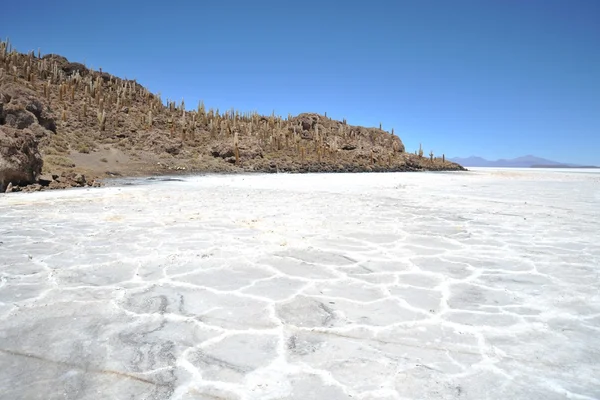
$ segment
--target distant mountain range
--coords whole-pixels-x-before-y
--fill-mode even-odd
[[[450,161],[455,162],[465,167],[503,167],[526,168],[598,168],[593,166],[587,166],[572,164],[566,164],[530,155],[526,155],[512,159],[501,159],[493,161],[487,160],[483,158],[475,156],[464,158],[449,158]]]

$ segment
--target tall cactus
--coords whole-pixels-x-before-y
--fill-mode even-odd
[[[106,114],[104,110],[100,111],[98,111],[97,116],[100,128],[101,131],[105,131]]]
[[[237,130],[234,134],[234,138],[233,141],[234,147],[235,161],[236,165],[239,165],[240,158],[239,155],[239,138]]]

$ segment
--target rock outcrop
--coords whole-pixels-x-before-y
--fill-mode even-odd
[[[41,172],[43,163],[38,147],[38,143],[34,135],[26,129],[20,130],[7,125],[0,125],[0,192],[4,192],[9,183],[13,185],[25,185],[34,183]]]
[[[43,160],[38,146],[39,140],[48,135],[54,134],[56,127],[54,120],[47,110],[47,108],[34,91],[17,84],[4,82],[0,86],[0,191],[5,191],[8,185],[19,186],[35,183],[42,170]]]

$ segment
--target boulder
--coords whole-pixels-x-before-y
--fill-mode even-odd
[[[33,98],[28,100],[25,106],[25,109],[33,114],[37,119],[41,118],[43,111],[44,113],[44,108],[43,104],[37,99]]]
[[[3,124],[0,128],[0,191],[4,191],[4,189],[10,182],[14,185],[27,185],[35,182],[42,169],[43,161],[38,149],[38,145],[34,136],[29,132],[16,129]]]
[[[27,128],[33,124],[37,122],[34,114],[33,114],[25,109],[18,106],[14,107],[9,104],[6,108],[4,106],[3,115],[4,124],[12,127],[18,129],[23,129]]]
[[[177,143],[175,144],[170,144],[165,146],[164,151],[172,155],[178,155],[181,151],[182,145],[181,143]]]
[[[74,74],[78,71],[81,76],[85,76],[89,73],[89,69],[83,64],[75,62],[67,62],[60,68],[69,76],[70,76]]]
[[[312,123],[308,121],[301,121],[302,130],[307,131],[311,129],[312,129]]]
[[[73,179],[77,184],[82,186],[86,184],[86,180],[84,175],[80,174],[76,174],[74,178]]]
[[[262,148],[258,145],[256,141],[246,141],[243,145],[239,147],[239,154],[238,154],[241,159],[248,159],[263,158],[263,152]],[[233,145],[224,143],[220,143],[220,144],[213,146],[211,150],[211,155],[216,158],[221,158],[230,163],[235,163],[235,150]]]
[[[296,121],[300,123],[300,125],[304,131],[308,131],[314,129],[315,126],[318,122],[320,117],[318,114],[312,113],[301,113],[303,114],[299,114],[296,118]]]
[[[54,181],[54,179],[52,175],[44,174],[45,175],[40,175],[38,178],[38,183],[43,186],[47,186]]]
[[[232,145],[224,144],[225,143],[220,143],[212,148],[211,153],[213,157],[219,157],[224,159],[228,158],[236,156],[235,155],[234,149]]]
[[[240,157],[247,159],[263,158],[264,154],[263,153],[263,149],[255,141],[250,143],[245,143],[239,147]]]

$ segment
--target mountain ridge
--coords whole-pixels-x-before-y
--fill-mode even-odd
[[[526,155],[510,159],[503,158],[495,160],[489,160],[479,156],[471,156],[463,158],[459,157],[452,157],[448,159],[451,161],[467,167],[487,167],[510,168],[530,168],[534,167],[543,168],[558,168],[562,167],[567,168],[578,168],[593,167],[569,163],[565,163],[547,159],[528,154]]]

